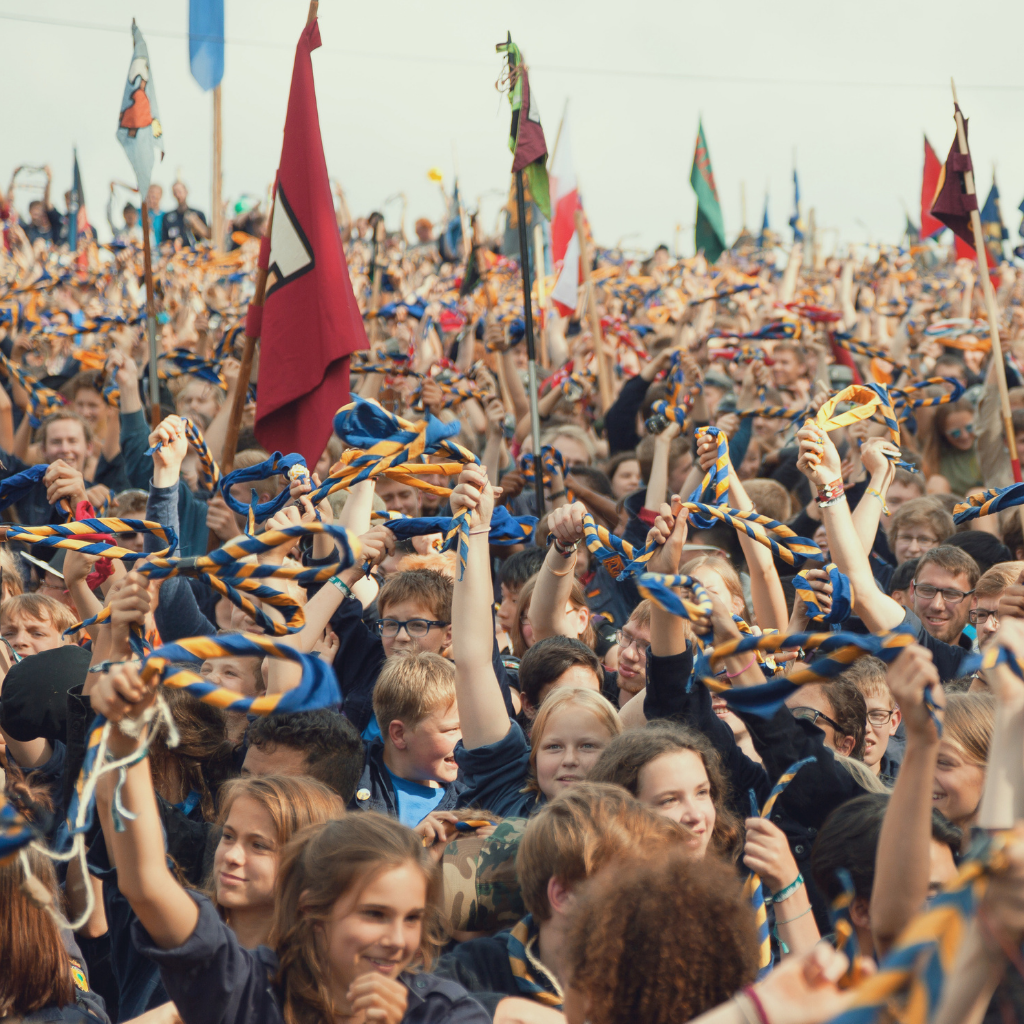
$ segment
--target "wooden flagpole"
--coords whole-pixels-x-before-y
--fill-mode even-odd
[[[152,267],[149,212],[145,197],[142,197],[141,209],[142,221],[144,268],[144,276],[146,295],[146,316],[149,347],[149,383],[151,428],[155,430],[160,422],[159,382],[157,372],[157,364],[158,358],[156,332],[156,321]]]
[[[581,257],[585,275],[586,310],[590,321],[593,346],[597,361],[599,391],[602,415],[613,403],[612,387],[606,355],[604,349],[600,315],[597,305],[596,288],[593,281],[592,251],[584,229],[583,211],[578,209],[575,213],[575,226],[580,245]]]
[[[987,310],[992,348],[992,356],[996,365],[996,375],[1005,435],[1010,457],[1014,481],[1020,483],[1022,479],[1020,462],[1014,433],[999,332],[999,316],[987,264],[987,250],[985,246],[978,205],[976,198],[970,216],[980,279]],[[951,85],[955,107],[955,117],[960,155],[970,156],[962,114],[959,110],[955,85],[951,77]],[[976,196],[976,191],[973,172],[969,167],[963,173],[966,195]]]
[[[211,226],[212,244],[215,251],[221,251],[223,247],[222,186],[222,106],[221,84],[219,83],[213,88],[213,153],[211,209]]]

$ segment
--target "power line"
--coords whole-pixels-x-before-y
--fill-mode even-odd
[[[618,68],[575,66],[539,63],[531,63],[531,68],[547,73],[571,75],[598,75],[602,77],[711,83],[742,86],[788,86],[826,88],[887,89],[929,91],[948,88],[948,82],[900,82],[754,77]],[[325,45],[321,48],[326,53],[360,59],[453,66],[469,66],[493,69],[494,61],[460,58],[347,49]],[[129,30],[123,26],[104,25],[61,19],[50,19],[18,14],[0,12],[0,20],[111,33],[130,37]],[[266,40],[225,37],[225,45],[270,49],[293,50],[293,43]],[[1024,91],[1024,84],[997,83],[965,84],[961,88],[979,91],[1016,93]],[[155,37],[188,40],[188,32],[148,28],[144,35]]]

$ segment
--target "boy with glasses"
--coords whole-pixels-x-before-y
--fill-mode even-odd
[[[1005,591],[1019,584],[1024,566],[1024,562],[1001,562],[994,565],[981,576],[976,586],[969,615],[969,623],[975,627],[979,649],[987,643],[998,629],[1000,620],[1000,604]]]
[[[895,781],[905,740],[897,741],[897,735],[901,721],[901,713],[887,684],[887,668],[881,660],[868,656],[859,659],[841,675],[842,679],[852,682],[860,692],[866,705],[866,724],[863,760],[865,765],[884,782],[890,785]]]

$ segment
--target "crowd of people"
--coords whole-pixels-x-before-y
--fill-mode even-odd
[[[854,1020],[1007,1021],[1024,1015],[1024,540],[992,338],[975,267],[933,243],[860,257],[761,246],[747,236],[717,261],[598,249],[574,314],[562,317],[547,301],[554,279],[533,282],[542,449],[534,451],[519,263],[475,229],[453,248],[422,220],[414,243],[339,204],[338,226],[371,346],[352,360],[352,394],[317,465],[276,462],[254,437],[255,380],[240,379],[241,328],[256,272],[260,210],[242,208],[223,253],[179,181],[172,211],[149,189],[160,358],[149,365],[138,210],[130,201],[109,245],[86,233],[71,252],[67,222],[43,196],[21,223],[9,193],[0,258],[0,499],[7,530],[0,551],[0,724],[6,836],[32,836],[0,860],[0,1020],[210,1024],[349,1022],[814,1024],[877,1006]],[[1024,280],[1008,262],[992,271],[1017,452],[1024,449]],[[939,954],[904,958],[902,981],[873,987],[944,895],[983,880]],[[372,440],[427,438],[426,454],[383,464]],[[227,450],[236,389],[249,389],[234,453]],[[150,374],[158,375],[162,419],[146,422]]]

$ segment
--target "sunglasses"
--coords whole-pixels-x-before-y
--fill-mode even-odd
[[[951,439],[958,440],[962,437],[971,437],[975,435],[974,425],[969,423],[963,427],[947,430],[946,433]]]
[[[791,709],[793,717],[809,721],[816,725],[820,718],[830,725],[838,732],[843,732],[836,722],[822,712],[810,707],[795,707]]]

